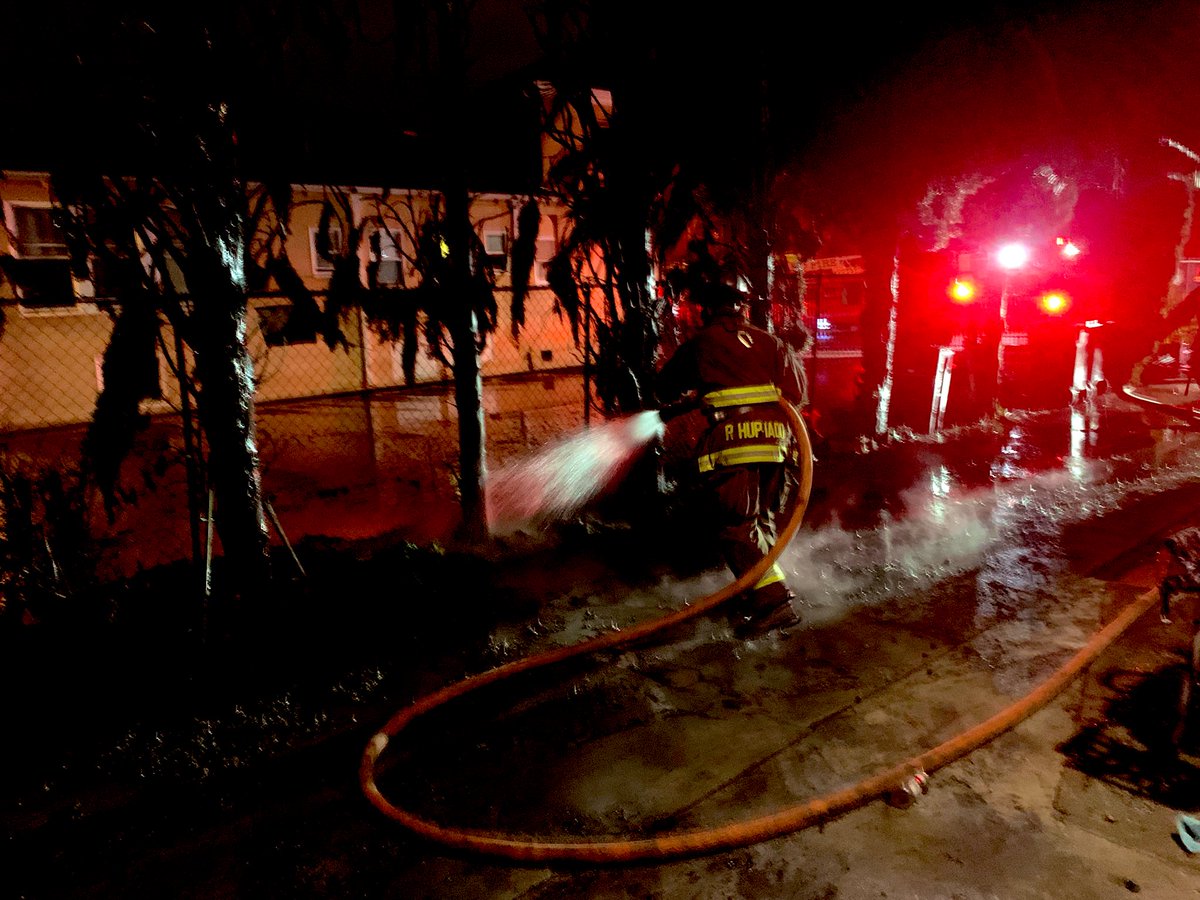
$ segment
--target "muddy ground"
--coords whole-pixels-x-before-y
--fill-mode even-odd
[[[421,840],[365,800],[357,776],[365,743],[399,708],[473,672],[648,621],[710,594],[729,580],[678,512],[606,508],[540,534],[514,533],[485,552],[415,547],[392,535],[357,542],[307,537],[296,546],[305,568],[250,610],[206,609],[187,603],[188,567],[162,568],[124,585],[111,627],[6,634],[3,762],[6,896],[34,898],[567,897],[758,898],[1195,896],[1200,888],[1200,865],[1172,839],[1174,812],[1200,807],[1195,756],[1168,745],[1194,615],[1145,616],[1045,710],[930,777],[930,793],[905,810],[876,798],[800,832],[686,857],[629,864],[519,863]],[[805,625],[788,637],[735,642],[722,615],[703,615],[654,640],[515,678],[422,717],[379,765],[379,785],[397,805],[452,826],[568,840],[657,835],[751,819],[845,786],[953,736],[1029,693],[1158,577],[1153,561],[1165,533],[1192,522],[1200,498],[1195,439],[1113,406],[1105,430],[1073,455],[1068,423],[1050,417],[961,433],[955,445],[918,443],[865,458],[834,454],[820,461],[806,524],[784,566],[804,599]]]

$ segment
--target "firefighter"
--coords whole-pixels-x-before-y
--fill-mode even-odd
[[[703,327],[676,350],[659,371],[655,390],[666,420],[698,405],[709,423],[696,446],[696,474],[702,500],[728,566],[737,577],[753,567],[775,545],[777,521],[795,487],[798,447],[785,410],[777,403],[780,396],[801,409],[807,402],[807,387],[802,364],[793,351],[776,336],[747,322],[745,315],[746,296],[731,286],[712,282],[691,291],[702,310]],[[735,600],[731,616],[735,636],[746,640],[800,624],[782,568],[774,563],[747,594]]]

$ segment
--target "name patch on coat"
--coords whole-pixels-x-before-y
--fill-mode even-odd
[[[783,441],[787,439],[790,433],[787,425],[781,422],[757,420],[750,420],[741,422],[725,424],[725,440],[750,440],[764,437]]]

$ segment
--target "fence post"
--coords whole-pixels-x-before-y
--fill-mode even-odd
[[[378,463],[372,404],[372,386],[369,373],[366,335],[368,331],[365,312],[360,306],[357,317],[358,327],[358,340],[360,356],[361,384],[361,395],[365,413],[367,436],[369,444],[370,464],[373,473],[377,467]]]
[[[371,384],[369,375],[366,337],[367,329],[365,324],[366,314],[360,306],[357,317],[358,341],[360,356],[361,387],[364,392],[371,390]]]
[[[583,377],[584,399],[583,422],[586,429],[590,424],[591,394],[591,363],[590,344],[591,318],[590,287],[585,291],[584,300],[584,344]]]
[[[197,469],[195,437],[193,425],[189,379],[187,373],[184,343],[177,327],[173,327],[177,372],[180,394],[180,406],[182,421],[188,505],[188,514],[193,565],[198,567],[201,561],[201,550],[199,522],[201,516],[200,501],[200,478]]]

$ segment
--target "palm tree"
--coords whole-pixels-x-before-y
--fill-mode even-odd
[[[233,594],[250,593],[269,578],[268,536],[261,489],[254,412],[254,371],[245,343],[248,292],[247,227],[253,220],[251,195],[242,177],[231,110],[223,34],[210,22],[178,10],[175,15],[118,22],[104,38],[80,50],[84,61],[110,53],[136,68],[98,64],[82,72],[78,90],[111,118],[94,125],[119,141],[120,157],[110,160],[79,153],[57,163],[52,174],[53,188],[77,273],[86,278],[92,265],[102,269],[115,296],[113,337],[103,359],[104,384],[85,443],[87,467],[113,507],[120,464],[143,420],[137,409],[146,389],[145,371],[162,339],[162,316],[191,354],[175,356],[186,403],[194,399],[208,452],[207,475],[215,496],[216,520]],[[257,211],[286,210],[288,198],[263,189]]]

